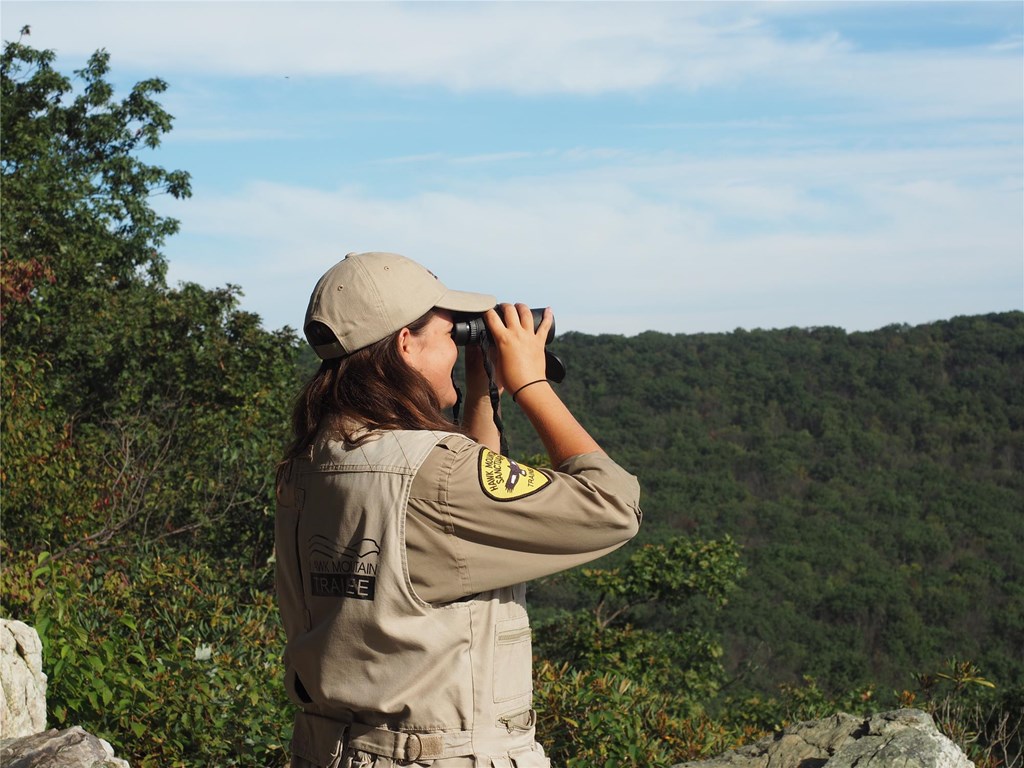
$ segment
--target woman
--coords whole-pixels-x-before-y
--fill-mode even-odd
[[[304,330],[323,364],[300,394],[293,417],[295,439],[279,469],[276,535],[278,600],[288,640],[284,656],[288,694],[299,707],[292,744],[292,768],[393,766],[541,768],[550,764],[534,738],[530,634],[522,582],[584,563],[619,547],[637,533],[640,518],[638,482],[611,460],[569,412],[545,379],[544,344],[553,319],[549,309],[537,329],[526,305],[502,305],[498,314],[493,296],[451,291],[421,265],[394,253],[350,254],[321,277],[310,299]],[[466,424],[459,428],[444,415],[459,399],[451,374],[459,352],[450,334],[459,314],[484,314],[492,342],[494,378],[530,419],[557,470],[535,470],[501,456],[480,348],[467,348]]]

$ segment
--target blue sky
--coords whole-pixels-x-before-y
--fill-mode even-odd
[[[267,328],[300,327],[310,289],[323,271],[349,251],[395,250],[426,264],[449,286],[555,308],[558,329],[591,333],[726,332],[738,328],[838,326],[852,331],[1024,308],[1024,2],[411,2],[1,2],[0,11],[4,41],[31,24],[30,45],[57,51],[59,69],[68,73],[99,47],[108,50],[119,96],[148,76],[169,82],[161,103],[175,116],[175,128],[145,161],[192,173],[193,197],[185,202],[154,198],[158,210],[181,220],[181,232],[164,246],[171,281],[242,286],[242,307],[260,314]]]

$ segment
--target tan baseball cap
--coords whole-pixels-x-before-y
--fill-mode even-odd
[[[349,254],[325,273],[317,283],[312,293],[305,317],[304,328],[308,340],[319,357],[325,360],[344,356],[380,340],[413,322],[435,307],[457,312],[480,313],[495,306],[497,302],[495,296],[450,290],[431,272],[419,264],[398,254],[381,252]],[[312,322],[322,323],[333,332],[337,341],[322,343],[308,332]]]

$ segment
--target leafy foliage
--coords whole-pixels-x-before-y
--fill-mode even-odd
[[[618,569],[580,569],[563,577],[573,582],[583,597],[578,598],[586,607],[569,612],[559,612],[535,623],[537,653],[554,662],[567,662],[574,670],[603,670],[618,673],[652,691],[672,695],[674,712],[698,714],[701,702],[711,700],[726,677],[721,662],[722,646],[708,631],[714,612],[722,607],[742,572],[737,548],[729,538],[715,542],[705,542],[677,536],[662,544],[651,544],[635,549]],[[633,626],[637,617],[646,618],[647,628]]]
[[[737,685],[761,694],[811,675],[832,696],[874,684],[884,688],[905,686],[908,670],[934,668],[951,656],[976,660],[997,682],[1022,680],[1024,636],[1024,518],[1020,514],[1024,488],[1024,312],[1010,312],[860,333],[824,328],[689,335],[643,334],[633,337],[566,334],[554,342],[570,371],[559,393],[615,457],[640,477],[646,519],[638,543],[656,542],[680,533],[714,539],[729,534],[742,547],[747,576],[715,622],[725,641],[724,664]],[[505,416],[511,444],[525,453],[539,449],[523,419],[514,410]]]
[[[78,74],[79,89],[53,69],[53,52],[34,50],[20,43],[5,44],[2,60],[2,279],[4,354],[0,362],[4,444],[3,613],[35,624],[44,641],[51,723],[77,724],[110,740],[137,765],[283,764],[290,714],[279,681],[282,638],[271,591],[273,470],[287,431],[287,413],[297,374],[298,344],[292,331],[266,332],[255,315],[237,310],[238,288],[208,290],[196,285],[166,286],[163,259],[156,249],[178,224],[155,214],[148,201],[152,194],[188,195],[188,175],[144,164],[136,153],[156,147],[172,120],[153,98],[166,87],[159,79],[140,83],[120,102],[105,79],[109,57],[99,51]]]
[[[941,671],[915,674],[915,690],[903,690],[899,696],[899,705],[923,709],[933,715],[938,726],[949,738],[962,747],[976,764],[985,768],[1019,768],[1024,765],[1024,686],[1009,687],[994,696],[996,685],[982,675],[982,670],[973,662],[954,658],[948,659]]]
[[[4,215],[0,224],[4,265],[4,330],[7,343],[32,344],[53,351],[57,377],[83,368],[92,373],[88,381],[95,387],[79,390],[85,408],[102,401],[111,389],[103,386],[103,344],[115,344],[121,328],[92,321],[93,315],[124,291],[149,282],[161,283],[166,263],[156,250],[178,227],[177,221],[158,216],[147,202],[151,194],[162,193],[181,198],[190,196],[189,174],[148,165],[136,159],[136,150],[157,147],[163,134],[170,130],[172,118],[153,98],[167,88],[164,82],[155,78],[137,84],[127,98],[116,102],[112,86],[104,80],[109,68],[109,54],[99,50],[76,75],[82,82],[76,96],[73,82],[53,69],[54,55],[16,42],[5,44],[0,64],[4,110],[0,114]],[[71,398],[76,380],[70,379],[63,394]]]
[[[119,103],[105,79],[109,56],[99,51],[78,74],[84,85],[66,105],[72,83],[52,69],[53,55],[10,42],[3,52],[3,263],[25,275],[29,264],[44,265],[49,279],[5,290],[3,383],[12,407],[4,413],[7,536],[13,547],[50,551],[55,558],[85,546],[134,547],[139,542],[188,535],[222,553],[245,553],[257,563],[269,557],[269,480],[286,428],[286,414],[294,380],[297,343],[290,330],[268,334],[255,315],[237,310],[238,288],[211,290],[187,284],[171,290],[163,281],[164,261],[155,248],[177,228],[177,222],[157,216],[147,202],[153,192],[188,195],[187,173],[165,171],[137,160],[135,150],[156,147],[172,120],[153,98],[167,86],[157,79],[139,84]]]
[[[48,702],[50,725],[63,728],[81,724],[116,747],[117,753],[133,755],[133,766],[221,765],[226,766],[285,766],[292,712],[281,685],[279,656],[283,640],[273,596],[252,586],[249,571],[226,572],[205,553],[135,553],[130,557],[51,560],[48,555],[5,552],[4,591],[7,609],[30,609],[42,642],[49,675]]]
[[[676,763],[711,756],[751,738],[755,732],[731,731],[703,716],[684,718],[674,712],[671,699],[617,672],[573,669],[567,662],[558,666],[547,660],[541,662],[536,672],[536,706],[539,718],[538,738],[546,747],[553,763],[568,768],[665,768]]]

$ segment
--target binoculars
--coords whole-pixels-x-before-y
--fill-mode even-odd
[[[470,317],[456,317],[452,332],[452,338],[457,346],[480,345],[485,338],[490,342],[490,336],[482,314]],[[558,383],[564,379],[566,371],[563,361],[545,348],[546,368],[546,379]],[[534,329],[535,331],[543,319],[544,309],[538,308],[531,308]],[[555,333],[555,325],[553,321],[544,344],[549,344],[553,340]],[[499,319],[501,314],[499,310]]]

